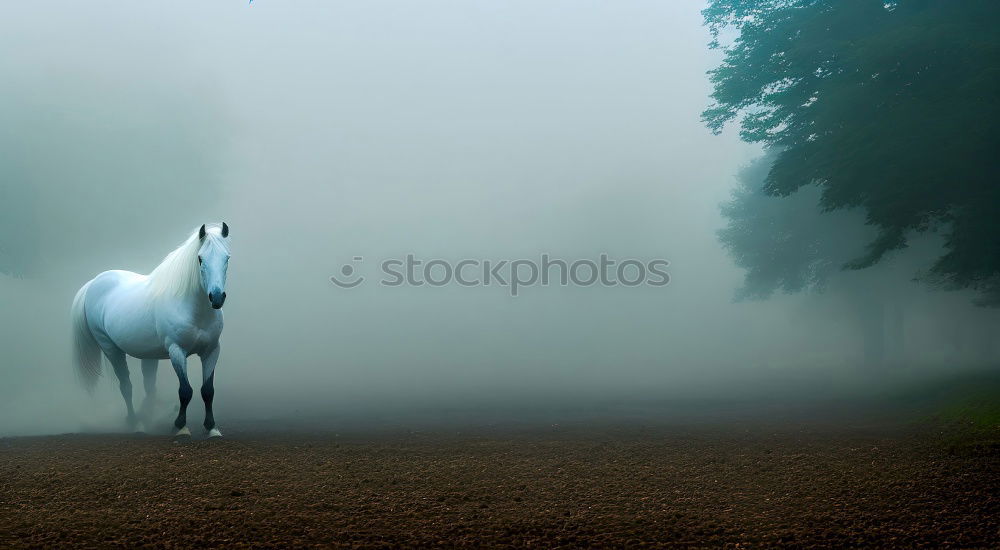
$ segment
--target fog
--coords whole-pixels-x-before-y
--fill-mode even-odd
[[[836,292],[862,277],[907,311],[888,361],[928,369],[980,364],[993,358],[988,331],[996,317],[958,293],[935,292],[889,274],[919,268],[933,239],[869,271],[840,274],[825,292],[778,296],[766,301],[733,301],[744,276],[719,244],[720,204],[728,199],[740,169],[762,153],[730,131],[715,137],[699,119],[711,89],[704,73],[720,61],[694,2],[284,2],[260,1],[207,3],[35,2],[0,6],[0,68],[7,78],[0,92],[0,259],[20,266],[12,276],[0,276],[0,349],[4,349],[0,390],[0,435],[110,429],[122,423],[124,412],[111,372],[92,397],[78,385],[69,358],[69,306],[77,289],[100,271],[117,268],[146,273],[202,223],[226,221],[233,234],[223,350],[216,380],[216,417],[223,428],[231,421],[331,414],[354,418],[390,414],[403,423],[412,410],[538,407],[655,400],[770,396],[776,380],[796,380],[798,389],[862,388],[873,383],[852,306]],[[668,286],[525,286],[515,298],[505,286],[387,286],[378,284],[380,262],[410,254],[425,260],[599,259],[669,260]],[[165,360],[158,375],[163,416],[175,410],[177,380]],[[329,281],[350,263],[366,283],[347,290]],[[136,402],[143,398],[137,361],[132,360]],[[191,424],[201,423],[198,397],[191,405]]]

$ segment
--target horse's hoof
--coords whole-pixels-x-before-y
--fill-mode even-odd
[[[210,438],[220,438],[223,436],[222,435],[221,431],[214,427],[208,431],[207,437]]]
[[[176,432],[173,437],[175,441],[178,440],[185,440],[190,439],[191,435],[190,431],[187,427],[183,427]]]

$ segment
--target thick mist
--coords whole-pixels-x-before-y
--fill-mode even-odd
[[[714,137],[699,120],[711,88],[704,73],[718,63],[696,3],[668,2],[279,2],[146,4],[53,2],[11,3],[0,9],[0,68],[7,76],[0,98],[0,260],[20,267],[0,280],[0,347],[4,352],[0,390],[0,434],[104,429],[125,417],[112,375],[93,398],[77,385],[69,358],[69,306],[76,289],[102,270],[125,269],[145,273],[201,224],[226,220],[233,232],[223,350],[216,380],[216,419],[291,417],[332,411],[359,416],[416,407],[570,403],[700,396],[769,395],[753,381],[796,378],[825,391],[831,380],[866,379],[863,312],[840,292],[863,278],[869,291],[892,299],[879,361],[954,366],[991,360],[988,328],[996,325],[993,312],[969,306],[969,297],[901,283],[893,270],[919,268],[927,251],[916,246],[876,269],[837,275],[825,291],[752,302],[733,302],[743,276],[717,241],[721,203],[729,197],[739,170],[761,153],[732,132]],[[377,266],[385,258],[532,260],[544,253],[564,259],[669,259],[670,284],[664,287],[528,286],[515,298],[503,287],[382,287]],[[165,360],[158,375],[164,416],[175,408],[176,378]],[[368,279],[351,290],[329,281],[349,263]],[[202,415],[196,398],[190,418]]]

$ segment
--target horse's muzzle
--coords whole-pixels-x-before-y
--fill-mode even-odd
[[[221,291],[216,290],[211,292],[210,292],[208,296],[211,303],[213,309],[221,309],[226,299],[226,293]]]

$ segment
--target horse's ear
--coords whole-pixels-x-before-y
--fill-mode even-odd
[[[229,229],[228,225],[224,222],[222,224],[221,235],[224,239],[225,238],[229,236]]]
[[[206,225],[204,224],[200,227],[199,234],[199,239],[202,240],[206,235]]]

